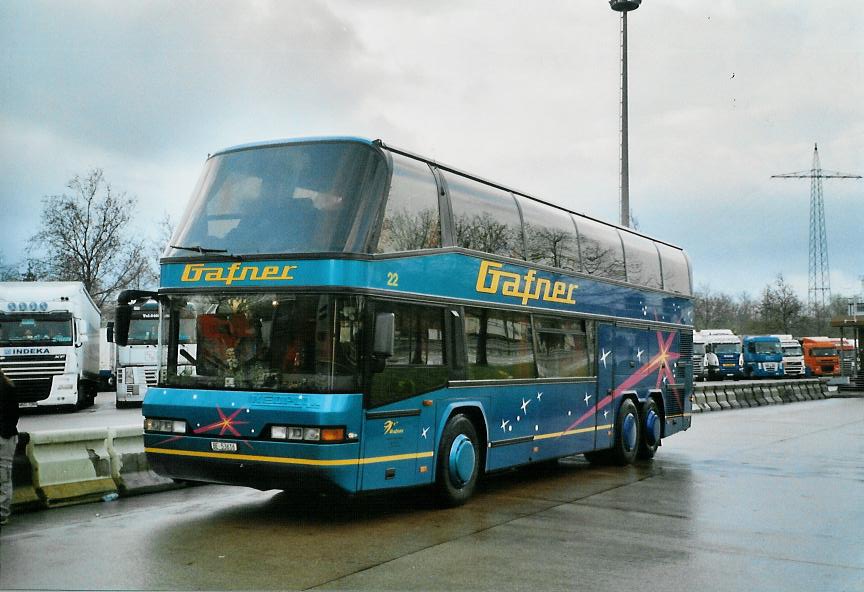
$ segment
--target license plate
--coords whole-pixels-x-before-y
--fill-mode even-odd
[[[19,408],[35,408],[38,406],[36,402],[21,402],[18,404]]]
[[[730,363],[724,363],[723,366],[726,367],[734,367],[734,364]]]
[[[211,450],[218,452],[237,452],[237,444],[232,442],[223,442],[215,441],[211,443]]]

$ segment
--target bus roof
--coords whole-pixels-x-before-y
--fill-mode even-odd
[[[540,199],[529,194],[500,184],[457,168],[442,163],[407,150],[388,145],[381,139],[371,140],[362,137],[352,136],[314,136],[309,137],[278,139],[242,144],[222,149],[208,156],[208,158],[223,154],[245,150],[296,144],[311,143],[348,142],[362,144],[377,148],[385,149],[426,163],[435,167],[520,196],[525,198],[596,222],[626,232],[652,240],[683,252],[683,248],[671,243],[607,221]]]

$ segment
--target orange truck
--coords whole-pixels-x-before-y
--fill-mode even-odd
[[[840,360],[837,345],[827,337],[803,337],[801,341],[804,357],[804,362],[808,376],[832,376],[840,374]]]

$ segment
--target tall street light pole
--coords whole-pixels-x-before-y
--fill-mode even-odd
[[[627,78],[628,67],[627,62],[627,12],[637,9],[641,4],[641,0],[610,0],[609,4],[612,9],[621,13],[621,170],[620,193],[620,225],[626,227],[630,227],[629,186],[629,155],[628,132],[628,101]]]

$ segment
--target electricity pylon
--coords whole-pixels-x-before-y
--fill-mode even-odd
[[[809,238],[808,293],[808,305],[812,314],[816,316],[819,329],[823,328],[822,313],[831,302],[830,277],[822,184],[822,178],[862,179],[860,175],[849,174],[821,169],[817,143],[814,143],[814,156],[811,170],[777,175],[772,175],[772,178],[811,178]]]

